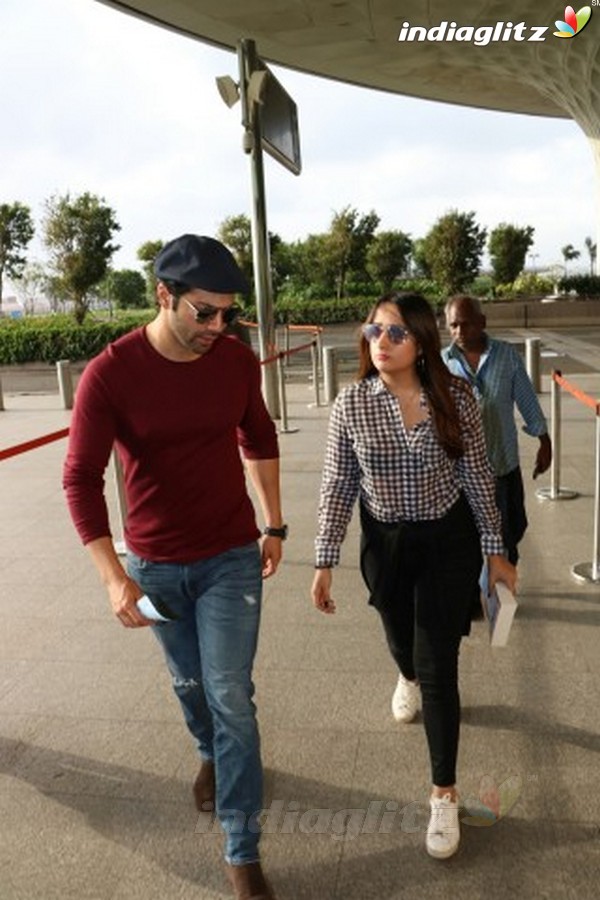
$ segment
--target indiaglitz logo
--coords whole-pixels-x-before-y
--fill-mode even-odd
[[[399,42],[427,41],[432,42],[471,42],[477,46],[485,46],[494,42],[521,41],[538,42],[544,41],[548,26],[529,26],[524,22],[515,23],[502,21],[488,26],[459,25],[455,22],[442,21],[439,25],[428,28],[424,26],[413,26],[408,22],[403,23],[398,38]]]
[[[565,10],[565,21],[556,20],[555,25],[559,30],[554,32],[554,36],[561,38],[572,38],[581,32],[591,18],[592,10],[590,6],[582,7],[576,14],[573,7],[567,6]]]
[[[430,27],[419,25],[413,25],[407,21],[403,22],[398,37],[398,42],[460,42],[471,43],[477,46],[485,46],[497,42],[544,42],[549,31],[549,26],[528,25],[524,22],[499,21],[494,24],[477,26],[473,25],[464,25],[445,20]],[[555,24],[558,30],[553,34],[560,38],[572,38],[581,32],[590,19],[592,12],[591,6],[584,6],[576,14],[572,6],[567,6],[564,13],[565,21],[557,20]],[[592,5],[600,5],[600,0],[592,0]]]
[[[491,776],[485,776],[481,779],[478,798],[468,798],[462,803],[467,815],[460,818],[462,823],[473,826],[482,827],[493,825],[513,808],[520,796],[522,784],[522,778],[514,774],[497,786]]]

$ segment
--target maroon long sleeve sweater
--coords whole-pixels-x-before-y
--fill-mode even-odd
[[[123,462],[127,507],[125,534],[126,545],[138,556],[154,561],[187,562],[211,556],[258,538],[254,509],[247,492],[240,450],[247,459],[271,459],[279,456],[275,428],[262,399],[259,366],[252,351],[234,338],[220,337],[208,353],[190,362],[173,362],[160,355],[149,343],[142,328],[114,342],[87,365],[77,389],[63,478],[70,512],[83,543],[111,534],[104,492],[104,474],[114,444]]]

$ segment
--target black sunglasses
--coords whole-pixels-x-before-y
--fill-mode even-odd
[[[366,340],[370,342],[380,339],[384,331],[391,342],[395,344],[402,344],[410,338],[410,331],[403,326],[396,324],[383,325],[376,323],[369,323],[362,326],[362,333]]]
[[[198,308],[184,297],[181,298],[192,311],[196,322],[201,323],[212,321],[221,313],[223,323],[226,325],[232,324],[240,313],[240,308],[231,306],[224,309],[210,305],[204,305]]]

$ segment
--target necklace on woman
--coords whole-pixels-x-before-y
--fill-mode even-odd
[[[420,401],[421,397],[421,387],[411,392],[393,392],[398,401],[401,409],[408,408],[418,400]]]
[[[426,405],[422,403],[422,389],[420,385],[416,389],[400,391],[401,390],[392,390],[391,392],[397,402],[404,431],[410,446],[411,443],[410,434],[416,425],[428,417]]]

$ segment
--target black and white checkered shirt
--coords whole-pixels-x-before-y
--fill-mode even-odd
[[[465,449],[464,455],[456,460],[449,458],[436,438],[431,417],[419,422],[407,433],[404,427],[397,399],[390,393],[377,375],[347,386],[336,398],[331,414],[319,505],[319,524],[316,542],[316,565],[320,567],[336,566],[339,561],[340,549],[358,495],[371,517],[384,522],[433,520],[440,518],[454,505],[463,490],[473,512],[484,554],[502,553],[501,520],[494,500],[495,488],[494,477],[487,458],[479,408],[471,390],[464,384],[453,383],[451,389],[459,413]]]

